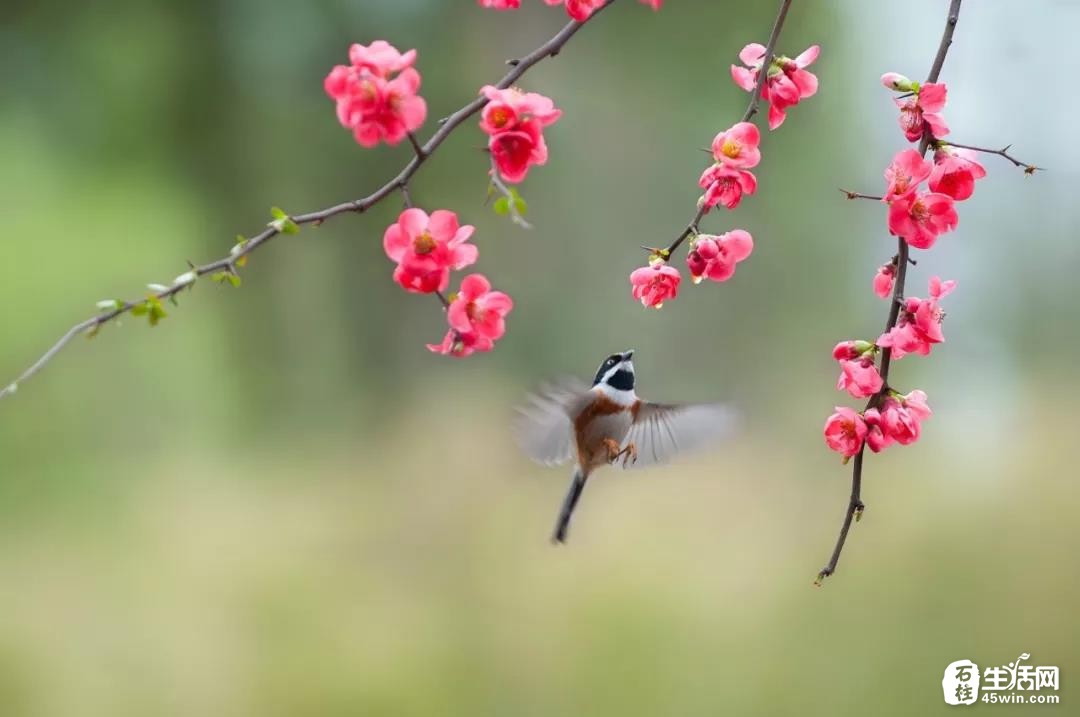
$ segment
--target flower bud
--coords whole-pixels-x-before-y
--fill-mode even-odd
[[[900,92],[910,92],[916,89],[911,80],[905,76],[898,73],[889,72],[881,75],[881,82],[886,88]]]

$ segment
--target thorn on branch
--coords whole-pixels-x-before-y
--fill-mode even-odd
[[[862,199],[866,199],[878,201],[882,201],[883,197],[881,196],[865,194],[848,190],[842,188],[838,188],[839,191],[846,195],[847,200]]]
[[[515,67],[520,64],[520,60],[518,59],[507,59],[505,62],[508,66]]]

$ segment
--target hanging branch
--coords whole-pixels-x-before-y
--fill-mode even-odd
[[[481,95],[439,122],[440,126],[427,142],[422,145],[411,132],[407,135],[415,154],[400,172],[368,196],[308,213],[291,215],[277,208],[272,209],[272,220],[263,231],[250,238],[241,238],[228,255],[205,265],[189,265],[189,270],[177,277],[170,286],[150,284],[151,293],[142,299],[125,301],[121,300],[99,302],[100,313],[72,326],[36,361],[12,382],[0,390],[0,400],[17,392],[20,385],[40,371],[75,337],[81,334],[92,336],[103,326],[128,313],[147,316],[152,326],[166,316],[164,302],[168,301],[175,304],[177,295],[184,290],[193,288],[198,278],[209,275],[216,281],[227,281],[235,286],[239,285],[238,268],[243,267],[248,256],[281,234],[297,234],[300,226],[308,224],[315,226],[340,215],[363,213],[397,191],[401,191],[408,202],[408,187],[413,176],[455,129],[482,109],[490,101]],[[616,0],[606,0],[587,20],[571,21],[549,40],[524,57],[508,61],[510,69],[494,86],[500,89],[509,88],[531,68],[543,60],[557,56],[569,40],[598,13]]]

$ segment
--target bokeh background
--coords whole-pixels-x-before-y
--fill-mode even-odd
[[[748,98],[730,83],[728,67],[744,43],[766,39],[774,2],[668,2],[659,14],[628,0],[613,6],[520,84],[552,96],[566,114],[547,134],[552,158],[522,185],[536,229],[526,233],[486,209],[484,139],[473,123],[458,130],[414,181],[413,197],[421,206],[452,208],[477,228],[481,270],[517,300],[507,335],[494,353],[456,362],[424,350],[445,331],[436,302],[399,291],[379,243],[398,201],[275,241],[252,258],[239,291],[203,282],[154,330],[132,318],[73,345],[0,407],[0,715],[465,715],[928,714],[942,710],[941,671],[954,659],[1001,666],[1023,652],[1062,671],[1060,706],[974,708],[1016,714],[1075,713],[1080,675],[1076,441],[1078,225],[1073,37],[1080,8],[1069,2],[966,3],[943,76],[951,88],[947,116],[957,142],[1004,146],[1050,170],[1030,178],[996,156],[953,232],[911,270],[911,294],[922,295],[931,274],[960,281],[947,303],[946,343],[928,360],[913,356],[896,365],[894,385],[927,390],[936,413],[919,444],[867,458],[864,519],[854,529],[838,573],[820,590],[810,584],[832,547],[849,491],[849,471],[821,444],[821,423],[839,402],[830,350],[837,339],[877,336],[887,309],[869,290],[873,270],[894,252],[879,204],[845,201],[836,187],[878,192],[884,165],[904,144],[879,75],[888,69],[923,78],[936,51],[947,2],[795,2],[779,50],[791,55],[819,42],[821,91],[764,140],[759,192],[731,214],[710,215],[704,230],[750,229],[757,249],[730,283],[690,286],[658,314],[632,302],[626,275],[645,258],[638,245],[667,243],[691,215],[708,141],[740,115]],[[431,114],[422,135],[566,22],[562,10],[531,0],[519,13],[486,12],[467,0],[96,2],[8,0],[0,27],[0,307],[0,379],[11,379],[101,298],[129,297],[227,251],[237,233],[256,233],[273,204],[303,212],[369,193],[408,160],[408,146],[362,151],[337,124],[321,79],[352,42],[386,38],[402,49],[416,47]],[[553,374],[590,375],[606,353],[633,346],[642,394],[667,400],[732,400],[746,413],[745,431],[721,449],[657,470],[602,475],[590,484],[566,549],[546,542],[568,476],[532,465],[514,449],[506,424],[525,390]]]

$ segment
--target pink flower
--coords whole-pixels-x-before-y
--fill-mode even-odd
[[[846,390],[853,398],[867,398],[879,392],[883,385],[883,380],[876,367],[871,353],[870,357],[840,361],[841,373],[836,386],[838,390]]]
[[[349,49],[349,56],[351,67],[358,72],[368,71],[378,77],[387,78],[393,73],[399,72],[413,65],[416,59],[417,51],[413,49],[401,54],[394,46],[382,40],[376,40],[369,47],[355,42]]]
[[[848,340],[837,343],[832,353],[834,359],[838,361],[850,360],[859,358],[869,351],[873,349],[874,345],[868,342],[860,340]]]
[[[866,410],[862,415],[867,426],[866,444],[873,452],[878,453],[891,444],[894,440],[891,435],[887,432],[884,425],[884,421],[878,409],[871,408]]]
[[[718,236],[704,234],[698,235],[686,259],[693,283],[699,283],[704,277],[717,282],[725,281],[734,275],[737,263],[746,259],[753,251],[753,241],[749,232],[739,229]]]
[[[947,90],[945,84],[928,83],[921,86],[913,97],[894,100],[900,109],[899,124],[907,139],[912,142],[920,141],[928,127],[932,138],[942,138],[949,133],[949,129],[940,113],[946,102]]]
[[[903,238],[910,246],[921,249],[928,249],[933,246],[939,235],[955,229],[958,223],[958,217],[952,198],[944,194],[932,193],[918,193],[893,201],[890,205],[888,216],[888,227],[890,232]]]
[[[676,298],[681,277],[679,271],[661,260],[648,266],[639,268],[633,271],[630,276],[633,297],[640,300],[643,306],[660,309],[665,301]]]
[[[741,201],[743,194],[753,194],[757,188],[756,178],[751,172],[739,169],[733,169],[723,165],[717,164],[706,169],[699,180],[699,186],[706,190],[701,200],[702,206],[708,209],[720,204],[729,209],[734,209]]]
[[[550,98],[536,93],[526,93],[514,88],[499,89],[489,85],[481,88],[481,92],[488,100],[481,115],[480,128],[490,136],[488,146],[497,169],[505,181],[515,183],[524,180],[530,166],[546,164],[548,152],[543,135],[543,128],[557,121],[561,115],[561,110],[557,109]]]
[[[403,54],[384,41],[375,41],[368,47],[356,43],[350,47],[350,66],[336,65],[324,80],[324,89],[331,98],[335,100],[339,122],[345,127],[352,130],[356,141],[364,147],[373,147],[383,140],[392,145],[399,143],[406,135],[422,126],[427,112],[426,102],[417,94],[422,80],[419,73],[411,66],[417,56],[414,49]],[[397,71],[397,77],[390,78]]]
[[[909,92],[913,90],[913,84],[911,80],[905,76],[898,73],[890,72],[881,75],[881,82],[886,88],[901,92]]]
[[[932,191],[947,195],[958,201],[966,200],[973,194],[975,181],[986,176],[986,169],[974,158],[977,156],[975,152],[961,148],[949,148],[942,146],[935,151],[933,169],[929,178],[929,187]]]
[[[571,18],[579,22],[585,22],[593,13],[604,5],[605,0],[565,0],[565,4],[567,13]],[[564,4],[564,0],[544,0],[550,6]]]
[[[881,298],[888,299],[892,294],[896,270],[896,265],[892,261],[879,267],[873,279],[873,289],[875,294]]]
[[[836,407],[835,412],[827,419],[824,429],[824,438],[829,448],[848,458],[858,454],[862,447],[867,435],[867,427],[862,417],[852,409],[848,407]]]
[[[884,173],[887,184],[887,190],[883,200],[887,202],[891,202],[897,199],[907,197],[915,193],[917,186],[931,175],[931,164],[927,161],[915,149],[906,149],[896,154]]]
[[[717,134],[712,143],[713,156],[718,164],[735,169],[751,169],[760,162],[761,156],[758,146],[760,141],[760,134],[757,126],[749,122],[739,122],[730,128]]]
[[[884,401],[881,411],[881,419],[884,431],[893,440],[902,445],[907,445],[917,441],[921,434],[921,421],[892,396]]]
[[[579,22],[584,22],[597,10],[601,8],[605,4],[606,0],[544,0],[547,4],[553,6],[565,3],[567,12],[570,17]],[[642,3],[648,5],[654,10],[660,10],[663,0],[641,0]],[[515,2],[518,0],[511,0]]]
[[[942,281],[935,275],[929,282],[929,299],[921,299],[917,297],[908,297],[900,312],[896,326],[878,339],[877,344],[882,347],[890,348],[892,357],[898,359],[909,353],[930,354],[932,345],[944,342],[944,336],[941,327],[945,312],[940,308],[940,300],[953,291],[956,285],[955,281]]]
[[[520,0],[477,0],[482,7],[499,10],[518,9],[520,6]]]
[[[410,208],[401,213],[396,223],[389,226],[384,234],[384,250],[389,258],[398,263],[393,276],[394,280],[406,290],[417,293],[427,293],[444,290],[448,287],[450,270],[458,270],[474,263],[479,255],[476,245],[466,243],[475,229],[472,225],[459,226],[457,215],[452,211],[438,210],[429,215],[419,208]]]
[[[785,56],[774,57],[767,71],[767,79],[761,90],[761,97],[769,103],[769,126],[772,131],[784,123],[787,108],[816,93],[818,85],[817,77],[804,69],[816,60],[820,51],[819,46],[813,45],[793,60]],[[752,43],[745,46],[738,56],[746,67],[731,66],[732,79],[740,88],[752,92],[755,86],[764,61],[766,48],[758,43]]]
[[[460,333],[450,328],[440,344],[426,344],[427,348],[432,352],[461,358],[466,357],[478,351],[490,351],[493,347],[492,341],[471,333]]]
[[[497,291],[491,291],[491,283],[482,274],[470,274],[463,279],[460,290],[451,302],[447,310],[448,321],[452,329],[463,335],[473,335],[494,342],[505,334],[505,317],[513,307],[513,302],[507,294]]]

